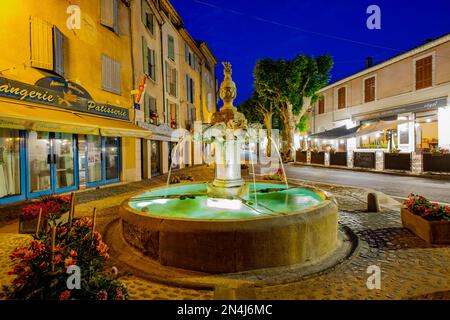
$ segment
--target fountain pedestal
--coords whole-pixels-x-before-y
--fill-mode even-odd
[[[224,63],[224,79],[220,87],[220,96],[224,103],[219,112],[214,113],[212,117],[212,128],[218,130],[219,134],[214,142],[215,148],[215,157],[216,173],[215,180],[210,184],[208,184],[207,193],[208,197],[225,198],[241,197],[248,194],[249,187],[244,181],[241,176],[241,147],[243,140],[243,134],[247,128],[247,121],[242,113],[238,112],[234,106],[233,101],[236,96],[236,87],[231,77],[232,72],[230,63]]]

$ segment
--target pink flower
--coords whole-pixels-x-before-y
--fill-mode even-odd
[[[98,300],[107,300],[108,298],[108,293],[104,290],[102,290],[98,292],[96,296]]]

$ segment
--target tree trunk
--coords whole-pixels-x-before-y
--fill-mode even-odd
[[[266,155],[269,159],[271,157],[272,151],[272,139],[271,141],[272,135],[272,113],[265,113],[264,116],[264,124],[267,130],[268,143],[267,146],[266,151]]]
[[[282,108],[281,113],[281,118],[283,122],[283,139],[284,143],[283,145],[282,154],[283,162],[288,162],[292,160],[293,150],[293,134],[295,129],[295,125],[294,118],[292,111],[292,106],[288,103]]]
[[[281,112],[281,116],[283,123],[283,136],[284,142],[282,154],[283,154],[283,161],[286,162],[293,161],[293,155],[295,154],[294,145],[294,137],[297,126],[301,118],[306,112],[310,106],[311,101],[311,97],[304,97],[303,102],[303,106],[298,114],[294,114],[290,103],[286,103],[282,108]]]

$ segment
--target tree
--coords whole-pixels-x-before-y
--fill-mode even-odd
[[[310,106],[314,105],[318,99],[317,91],[328,83],[330,78],[330,71],[333,65],[332,58],[328,55],[323,55],[316,58],[302,54],[288,62],[284,72],[285,82],[283,88],[283,96],[281,110],[281,118],[283,122],[283,137],[284,143],[282,152],[284,161],[291,161],[293,158],[293,140],[295,131],[298,127],[300,121],[303,117]]]
[[[302,54],[289,61],[283,59],[275,60],[268,58],[258,60],[254,69],[254,86],[255,92],[249,100],[247,105],[243,105],[241,110],[247,109],[250,114],[254,110],[258,111],[259,120],[263,120],[268,131],[271,135],[272,118],[275,116],[279,117],[282,122],[282,137],[284,142],[282,151],[283,161],[291,161],[293,156],[293,143],[295,130],[301,128],[305,129],[306,123],[308,119],[306,112],[309,107],[315,103],[318,99],[317,91],[328,83],[330,77],[329,73],[333,65],[332,58],[328,55],[321,55],[316,58]],[[270,156],[271,142],[268,149]],[[254,114],[248,115],[255,118]]]

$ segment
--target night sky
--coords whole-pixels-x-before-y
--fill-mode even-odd
[[[372,56],[377,63],[423,43],[427,39],[434,38],[450,32],[450,0],[429,0],[425,1],[411,0],[260,0],[172,0],[171,2],[183,18],[185,26],[193,37],[207,42],[219,61],[230,61],[233,65],[233,78],[239,88],[236,104],[248,98],[252,91],[253,78],[252,73],[256,60],[266,57],[277,58],[291,58],[297,54],[302,53],[315,56],[321,54],[328,53],[333,56],[335,63],[332,73],[333,82],[364,68],[366,56]],[[369,16],[366,12],[368,5],[377,4],[381,9],[381,30],[369,30],[366,26],[366,21]],[[219,83],[222,79],[222,65],[217,68]]]

